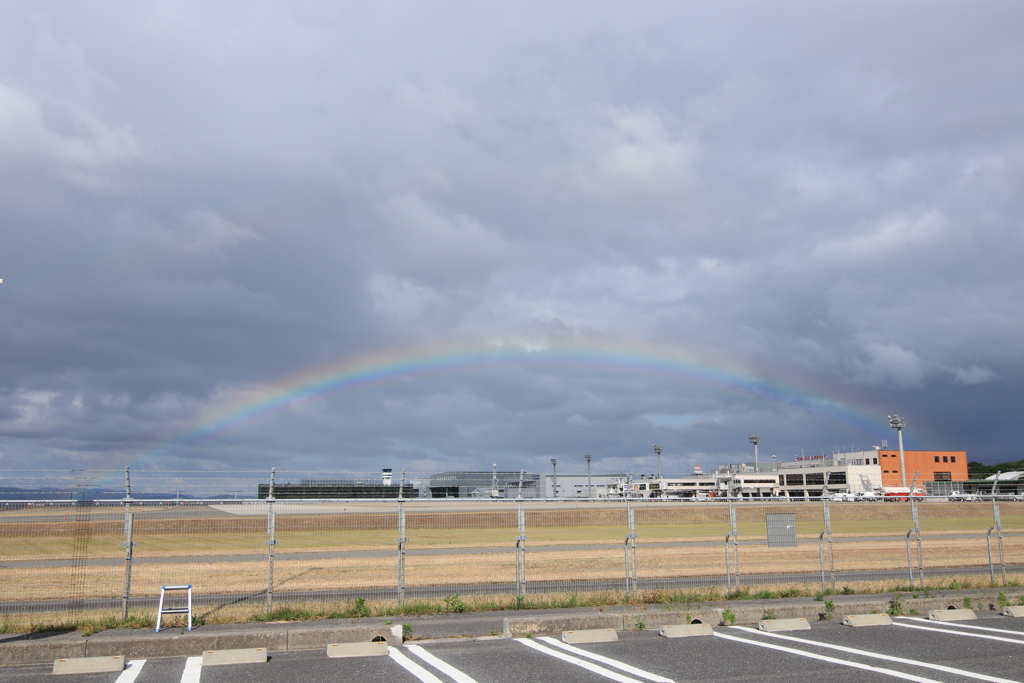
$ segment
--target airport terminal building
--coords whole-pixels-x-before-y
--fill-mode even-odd
[[[898,451],[885,449],[815,456],[798,457],[792,462],[726,464],[709,473],[696,472],[691,475],[674,478],[622,479],[614,495],[649,498],[669,497],[678,498],[737,497],[743,498],[784,497],[804,499],[842,492],[856,493],[878,491],[886,487],[900,487],[903,481]],[[905,451],[906,486],[910,486],[916,476],[916,487],[926,489],[930,495],[949,495],[967,479],[967,456],[965,451]]]

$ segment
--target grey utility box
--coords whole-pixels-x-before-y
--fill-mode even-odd
[[[796,517],[795,513],[766,513],[767,529],[768,547],[797,547],[796,524]]]

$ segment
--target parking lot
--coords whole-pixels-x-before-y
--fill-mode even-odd
[[[766,634],[753,627],[716,627],[714,636],[667,639],[653,631],[621,633],[619,641],[568,646],[555,638],[537,637],[521,639],[486,638],[409,642],[398,648],[389,648],[389,656],[329,659],[323,650],[271,653],[267,663],[201,667],[201,657],[173,657],[130,661],[124,672],[53,676],[51,664],[0,668],[0,680],[22,683],[68,679],[88,683],[235,683],[250,681],[293,683],[304,681],[355,681],[489,683],[564,681],[585,683],[614,680],[622,683],[676,681],[828,681],[836,683],[874,681],[1024,681],[1024,619],[982,614],[977,621],[944,623],[900,616],[894,625],[853,628],[834,622],[815,622],[810,630]]]

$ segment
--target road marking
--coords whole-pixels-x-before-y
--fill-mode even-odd
[[[1024,640],[1007,638],[982,634],[955,631],[950,629],[942,628],[933,628],[897,622],[893,622],[895,626],[936,632],[965,637],[972,637],[1012,643],[1024,645]]]
[[[145,659],[140,659],[138,660],[132,660],[127,663],[126,667],[116,680],[115,683],[133,683],[141,671],[142,668],[147,660]]]
[[[941,683],[938,681],[894,670],[836,658],[772,644],[715,632],[715,636],[735,641],[786,652],[831,663],[874,672],[920,683]]]
[[[979,626],[957,622],[941,622],[945,625],[985,631],[1010,634],[1024,637],[1024,632],[1012,630],[1000,629]],[[931,620],[915,617],[896,617],[902,619],[927,623],[932,624],[937,623]]]
[[[848,647],[818,642],[775,633],[766,633],[748,627],[736,626],[733,628],[753,633],[762,636],[777,638],[793,641],[863,656],[870,657],[937,670],[962,676],[988,681],[992,683],[1018,683],[1011,680],[976,673],[941,665],[866,651]]]
[[[421,659],[434,667],[454,680],[458,683],[477,683],[473,678],[464,673],[417,645],[407,645],[406,649]]]
[[[642,683],[637,679],[628,677],[592,663],[563,653],[542,645],[532,639],[518,638],[517,641],[527,646],[537,650],[545,654],[578,666],[621,683]]]
[[[539,637],[540,640],[568,651],[580,656],[586,657],[613,667],[634,675],[659,683],[674,683],[672,680],[643,670],[624,663],[617,660],[587,651],[562,642],[554,638],[548,637]]]
[[[199,683],[202,669],[202,656],[187,657],[184,670],[181,679],[181,683]]]
[[[438,678],[415,662],[411,660],[394,647],[388,646],[388,656],[424,683],[442,683]]]

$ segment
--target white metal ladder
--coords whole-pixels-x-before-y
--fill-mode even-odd
[[[169,586],[162,586],[158,606],[158,613],[155,632],[159,632],[161,628],[161,619],[164,614],[187,614],[187,630],[192,631],[192,585],[171,585]],[[164,608],[165,591],[178,591],[180,590],[187,590],[187,607]]]

